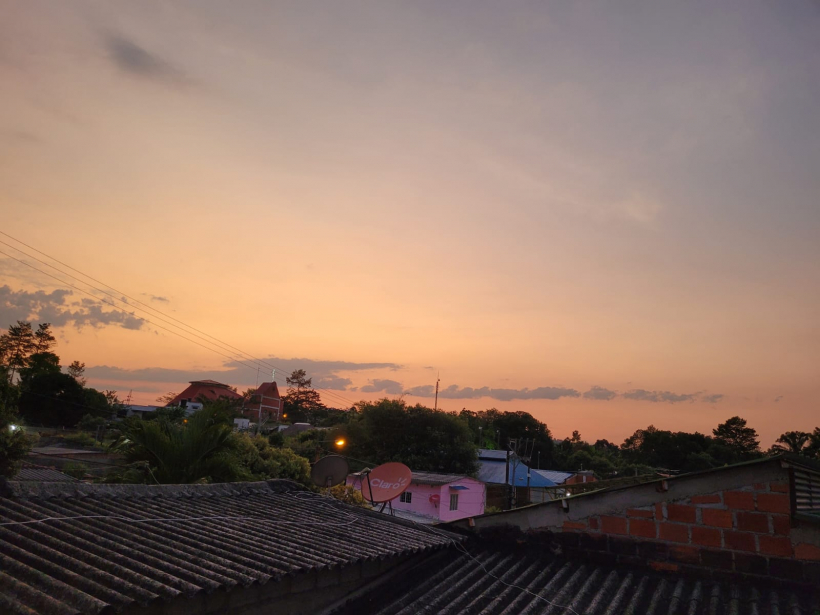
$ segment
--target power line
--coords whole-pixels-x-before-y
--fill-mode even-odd
[[[173,334],[230,360],[238,363],[253,370],[258,370],[258,366],[262,366],[274,369],[280,369],[268,363],[258,359],[252,359],[256,365],[249,365],[239,358],[227,354],[188,337],[176,331],[167,328],[147,318],[140,316],[137,317],[133,312],[129,312],[115,304],[101,298],[86,290],[38,268],[23,260],[17,258],[1,250],[0,253],[43,274],[57,281],[89,296],[96,301],[104,303],[125,314],[139,318],[152,325],[158,328]],[[79,279],[29,254],[22,250],[0,240],[0,243],[9,247],[39,262],[92,288],[117,300],[133,309],[141,312],[145,312],[145,310],[131,305],[124,301],[115,297],[109,293],[89,283]],[[352,406],[353,402],[331,391],[317,387],[316,389],[324,391],[327,396],[332,397],[334,401],[343,403]],[[164,319],[159,319],[167,324],[183,331],[189,333],[177,325],[170,323]],[[215,346],[214,342],[210,342],[199,335],[192,334],[208,343]],[[4,235],[8,236],[8,234],[0,231]]]
[[[118,297],[60,269],[29,254],[17,247],[2,241],[0,243],[9,247],[55,270],[95,289],[122,303],[145,313],[145,309],[136,308],[120,297],[124,297],[165,318],[159,318],[165,323],[181,329],[182,328],[169,322],[166,318],[182,325],[191,331],[184,331],[188,333],[194,332],[195,336],[207,342],[203,336],[217,343],[225,349],[233,350],[241,356],[246,357],[256,363],[269,369],[281,369],[274,365],[250,354],[186,323],[107,284],[20,240],[1,230],[1,234],[20,244],[73,271],[121,295]],[[314,387],[318,390],[323,391],[328,395],[353,406],[353,402],[334,392],[320,387]]]

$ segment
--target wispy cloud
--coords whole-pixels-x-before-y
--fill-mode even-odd
[[[777,403],[784,399],[784,395],[779,395],[775,397],[774,402]]]
[[[211,379],[235,385],[248,385],[256,383],[255,366],[251,361],[241,361],[233,360],[225,362],[221,368],[205,370],[190,370],[155,367],[128,369],[104,365],[87,367],[86,372],[88,376],[103,380],[128,382],[137,381],[172,383],[183,383],[192,380]],[[353,382],[340,373],[379,369],[401,369],[400,365],[393,363],[360,363],[344,361],[328,361],[299,358],[266,357],[261,359],[264,363],[276,366],[276,381],[282,385],[294,370],[304,369],[315,388],[343,391],[348,389]],[[272,368],[262,367],[259,372],[259,381],[270,380]]]
[[[716,403],[720,401],[724,398],[724,394],[712,394],[710,395],[706,395],[701,397],[701,401],[705,403]]]
[[[387,394],[397,395],[403,393],[403,387],[401,383],[397,381],[388,379],[374,379],[369,381],[369,384],[362,386],[359,390],[363,392],[383,392]]]
[[[642,389],[634,389],[623,394],[623,398],[627,399],[639,401],[676,403],[688,401],[691,402],[696,400],[699,394],[698,392],[689,394],[679,394],[668,391],[650,391]]]
[[[193,83],[190,77],[167,61],[152,53],[121,35],[117,34],[108,34],[105,38],[104,44],[110,59],[115,66],[123,72],[136,77],[176,86],[187,86]]]
[[[439,397],[445,399],[467,399],[490,398],[502,401],[543,399],[544,400],[554,400],[564,397],[579,397],[580,393],[575,389],[559,387],[546,387],[515,389],[480,387],[482,388],[462,387],[452,385],[439,391]],[[421,385],[405,390],[404,394],[420,397],[431,397],[435,395],[435,388],[431,385]]]
[[[617,392],[598,386],[592,386],[589,390],[583,393],[583,398],[587,399],[608,401],[613,399],[617,396]]]
[[[73,324],[78,330],[86,326],[99,327],[112,325],[128,329],[141,329],[145,324],[144,320],[131,314],[117,310],[104,310],[101,304],[89,298],[84,298],[79,301],[71,301],[72,291],[58,289],[50,292],[42,291],[31,292],[22,290],[14,291],[8,285],[0,286],[0,327],[18,320],[26,320],[38,322],[50,322],[55,328]]]

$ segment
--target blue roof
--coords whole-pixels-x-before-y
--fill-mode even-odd
[[[539,470],[533,469],[532,472],[537,473],[544,477],[544,478],[553,482],[556,484],[563,484],[567,479],[571,477],[574,473],[570,472],[566,472],[551,470]]]
[[[506,472],[506,461],[491,461],[480,459],[479,464],[478,479],[483,482],[494,484],[505,484]],[[527,486],[527,473],[528,467],[523,463],[519,462],[515,469],[514,481],[510,480],[506,484],[515,484],[518,486]],[[556,482],[548,479],[535,471],[531,471],[529,487],[549,487],[556,486]],[[514,464],[510,462],[510,473],[512,473]]]

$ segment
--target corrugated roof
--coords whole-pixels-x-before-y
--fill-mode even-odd
[[[557,485],[559,485],[563,483],[575,473],[569,472],[564,472],[552,470],[541,470],[533,469],[532,472],[537,473],[542,476],[546,479],[551,481]]]
[[[412,471],[412,483],[431,485],[443,485],[468,478],[470,478],[464,475],[444,474],[427,472],[420,472]]]
[[[139,485],[90,485],[79,483],[5,483],[0,501],[0,613],[91,614],[160,600],[279,579],[288,575],[427,550],[449,544],[448,538],[423,527],[314,494],[287,480],[219,485],[151,486]]]
[[[24,464],[23,466],[15,476],[13,480],[20,481],[53,482],[78,482],[78,479],[63,473],[53,468],[28,464]]]
[[[505,461],[492,461],[480,460],[477,478],[483,482],[493,484],[514,484],[520,487],[527,487],[527,466],[520,461],[516,467],[511,461],[509,470],[510,474],[509,481],[507,478],[507,465]],[[556,485],[556,483],[533,471],[530,475],[529,487],[551,487]]]
[[[550,614],[573,615],[616,615],[625,614],[658,615],[686,614],[690,615],[771,614],[809,615],[820,610],[820,592],[759,581],[751,582],[735,582],[659,573],[643,568],[597,564],[546,554],[535,555],[514,551],[474,550],[468,555],[458,551],[450,550],[434,556],[410,572],[400,581],[390,581],[389,591],[379,586],[344,607],[337,615],[371,614],[380,615],[427,613],[479,613],[483,615]]]

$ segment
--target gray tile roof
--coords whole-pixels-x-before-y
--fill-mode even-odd
[[[13,480],[20,481],[51,482],[78,482],[78,479],[63,473],[53,468],[43,466],[29,465],[24,465],[15,476]]]
[[[0,486],[0,613],[95,614],[153,602],[280,579],[288,575],[424,551],[448,545],[448,538],[417,525],[310,493],[289,480],[221,485],[162,486],[8,482]]]
[[[640,614],[644,615],[701,614],[722,615],[756,613],[762,615],[780,613],[807,615],[820,610],[820,592],[765,582],[730,582],[680,575],[666,575],[645,569],[577,561],[546,554],[523,554],[519,551],[489,550],[474,550],[468,555],[453,549],[435,555],[388,588],[378,587],[347,605],[336,615],[387,615],[415,613],[505,615],[529,614],[600,615]]]
[[[412,471],[412,483],[431,485],[443,485],[470,477],[463,475],[445,474],[426,472],[422,472]]]

